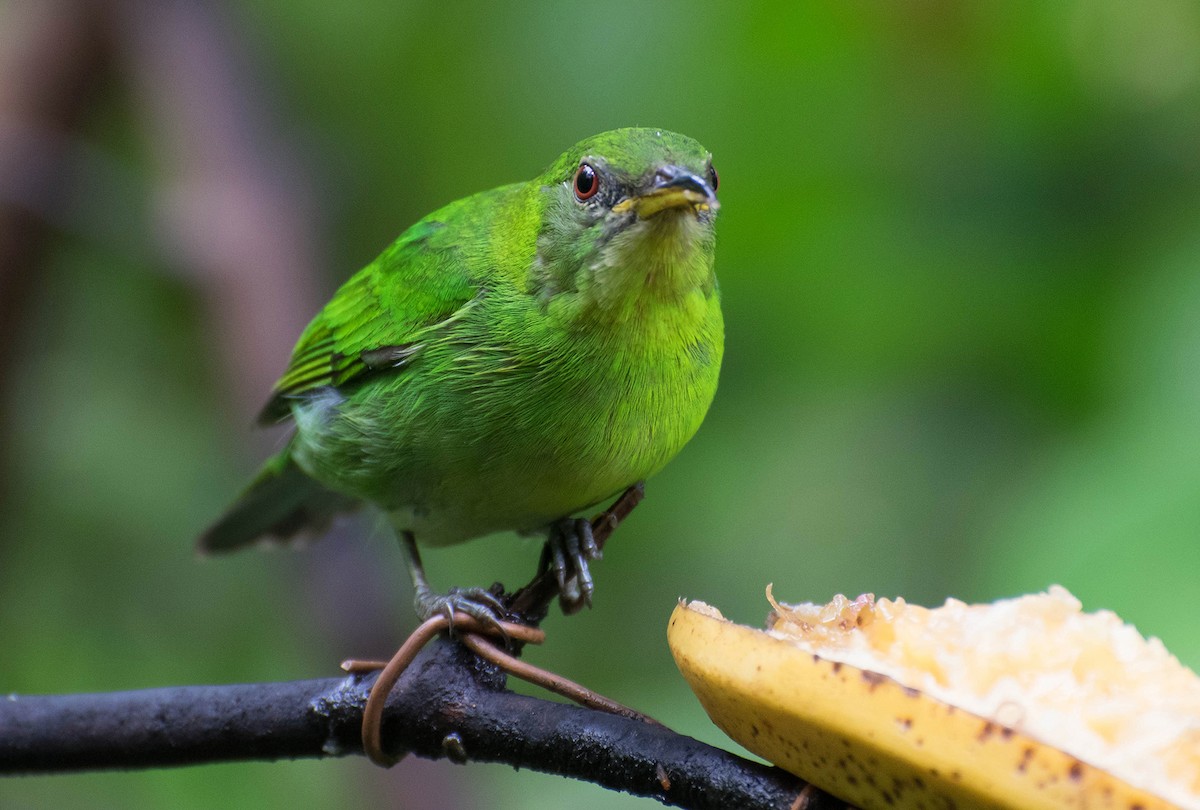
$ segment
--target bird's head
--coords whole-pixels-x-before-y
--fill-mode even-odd
[[[713,275],[714,221],[719,205],[716,194],[719,181],[709,152],[691,138],[660,129],[630,128],[603,133],[578,143],[559,158],[538,180],[538,204],[541,211],[534,279],[543,294],[575,293],[604,310],[617,311],[647,295],[670,301],[697,291],[711,293],[716,283]]]

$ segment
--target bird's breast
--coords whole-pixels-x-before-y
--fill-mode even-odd
[[[544,405],[529,402],[528,407],[542,415],[533,427],[540,435],[538,444],[554,477],[588,493],[579,497],[600,499],[661,469],[697,431],[715,394],[723,349],[723,325],[715,297],[698,293],[689,299],[613,326],[604,324],[564,332],[538,373],[542,384],[532,386],[541,402],[553,402],[554,414],[547,414]]]
[[[623,329],[561,328],[547,321],[481,318],[463,324],[460,333],[429,351],[409,372],[427,384],[397,385],[386,400],[389,414],[403,422],[403,452],[388,455],[396,460],[390,507],[408,510],[398,525],[416,530],[427,542],[450,542],[505,529],[532,530],[594,505],[662,468],[696,432],[715,394],[722,353],[723,334],[719,308],[713,306],[661,317],[657,323],[626,323]]]

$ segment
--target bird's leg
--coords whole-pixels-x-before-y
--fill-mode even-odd
[[[405,556],[414,589],[414,607],[421,622],[436,616],[445,616],[453,627],[456,613],[462,613],[472,617],[490,627],[498,628],[501,635],[508,638],[499,624],[507,612],[504,605],[497,596],[488,590],[480,588],[451,588],[447,594],[436,593],[428,583],[413,532],[403,530],[400,534],[401,546]]]
[[[583,518],[572,518],[568,517],[551,524],[546,546],[546,558],[559,588],[560,602],[564,612],[569,614],[591,604],[594,585],[589,566],[590,561],[600,559],[602,554],[596,542],[591,521]]]
[[[590,604],[594,587],[589,566],[590,561],[600,559],[602,547],[611,534],[644,497],[644,483],[640,481],[628,487],[606,510],[590,520],[566,517],[552,523],[539,567],[538,576],[529,585],[514,594],[510,606],[518,615],[544,617],[546,605],[554,595],[545,590],[548,585],[557,587],[560,603],[564,613],[571,614]]]

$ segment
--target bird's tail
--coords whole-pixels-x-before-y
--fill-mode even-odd
[[[353,509],[359,504],[354,498],[329,490],[301,470],[291,459],[289,450],[285,449],[265,463],[257,477],[220,519],[201,535],[197,544],[199,550],[204,553],[229,551],[262,539],[287,541],[302,534],[317,535],[326,528],[336,514]]]

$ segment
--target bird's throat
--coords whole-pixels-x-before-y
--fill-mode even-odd
[[[639,221],[613,235],[599,251],[589,274],[589,284],[579,286],[592,300],[593,305],[619,319],[634,317],[658,305],[677,305],[685,299],[698,293],[706,297],[712,293],[715,284],[711,227],[703,224],[689,211],[670,211],[647,220]]]

